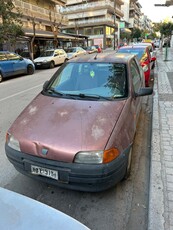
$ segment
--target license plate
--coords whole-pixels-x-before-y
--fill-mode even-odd
[[[36,63],[36,65],[41,65],[41,63]]]
[[[32,165],[31,166],[31,173],[35,175],[40,175],[51,178],[57,180],[58,180],[58,171],[53,170],[45,168]]]

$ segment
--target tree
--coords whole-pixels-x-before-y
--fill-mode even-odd
[[[160,24],[160,33],[166,37],[170,37],[173,30],[173,23],[171,22],[166,22],[168,23],[164,22]]]
[[[57,38],[58,34],[60,31],[60,29],[62,22],[64,16],[62,14],[61,17],[60,21],[57,22],[56,15],[56,11],[54,7],[53,10],[50,6],[49,15],[49,19],[51,24],[51,28],[54,36],[54,48],[57,48],[58,44],[58,42]]]
[[[141,38],[141,30],[138,28],[134,28],[133,32],[132,33],[132,38],[136,38],[137,39]]]
[[[20,19],[22,16],[19,10],[20,9],[15,8],[15,7],[12,0],[0,0],[0,43],[9,42],[12,44],[13,44],[16,42],[16,38],[22,35],[24,35],[24,33],[22,29],[22,23]]]

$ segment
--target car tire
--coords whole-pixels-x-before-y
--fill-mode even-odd
[[[55,67],[55,64],[52,60],[50,63],[50,66],[48,67],[53,68]]]
[[[126,180],[130,175],[131,167],[132,159],[132,155],[133,149],[131,145],[128,155],[128,159],[127,162],[125,176],[124,174],[123,180]]]
[[[4,81],[3,80],[3,76],[1,72],[0,73],[0,82]]]
[[[27,73],[28,75],[32,75],[34,72],[34,67],[32,65],[28,65],[27,69]]]

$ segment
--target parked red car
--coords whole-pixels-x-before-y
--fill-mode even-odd
[[[23,111],[9,129],[7,133],[5,149],[8,158],[18,171],[26,175],[39,180],[62,187],[76,190],[97,192],[108,189],[129,176],[133,156],[132,149],[139,116],[142,104],[142,100],[141,96],[152,94],[152,88],[144,88],[144,74],[138,60],[135,55],[127,54],[118,54],[114,51],[108,53],[84,55],[80,57],[72,59],[61,66],[49,81],[45,82],[43,89]]]
[[[93,45],[97,48],[99,54],[100,52],[101,54],[102,50],[101,46],[97,45]]]
[[[156,59],[156,57],[151,57],[150,51],[148,46],[140,46],[134,45],[136,46],[126,46],[120,47],[117,51],[117,53],[129,53],[137,55],[138,58],[143,69],[145,77],[145,86],[147,87],[149,86],[151,71],[153,63]]]

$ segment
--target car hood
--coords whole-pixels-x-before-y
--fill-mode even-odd
[[[50,57],[39,57],[35,59],[34,58],[34,62],[41,62],[47,60],[48,61],[52,58]]]
[[[69,57],[69,58],[74,56],[76,53],[67,53],[67,57]]]
[[[118,101],[96,101],[76,100],[46,96],[39,94],[25,109],[18,117],[9,130],[10,133],[19,141],[21,150],[22,152],[41,157],[67,162],[73,162],[74,155],[79,151],[102,150],[105,148],[113,129],[118,119],[125,104],[126,100]],[[43,149],[49,150],[47,156],[44,156]]]

